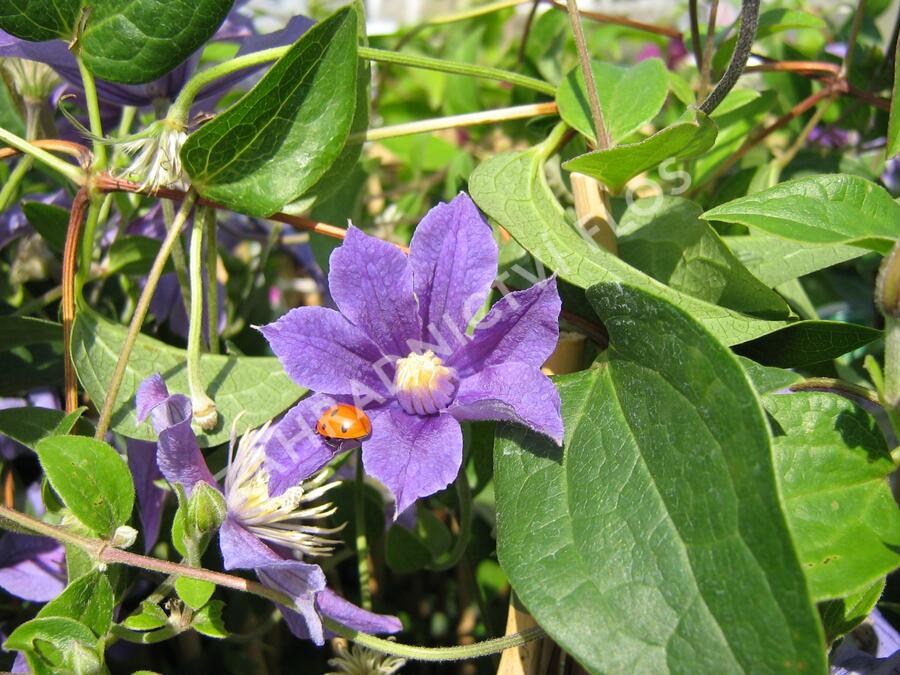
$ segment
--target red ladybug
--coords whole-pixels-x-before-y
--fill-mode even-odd
[[[319,419],[316,426],[317,432],[331,445],[342,447],[346,442],[359,441],[369,436],[372,430],[371,422],[364,411],[350,404],[339,403],[326,409]]]

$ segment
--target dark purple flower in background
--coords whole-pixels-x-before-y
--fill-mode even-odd
[[[667,44],[664,51],[659,45],[652,43],[647,44],[638,54],[635,59],[638,62],[651,58],[659,58],[665,61],[667,68],[671,70],[675,68],[689,55],[682,38],[671,38]]]
[[[265,447],[273,494],[277,495],[328,461],[336,450],[314,431],[319,416],[334,402],[352,402],[367,412],[372,424],[372,435],[361,442],[365,471],[388,487],[396,498],[396,514],[404,511],[418,499],[441,490],[454,480],[462,464],[462,421],[493,420],[518,422],[562,444],[563,432],[558,391],[539,369],[558,343],[560,302],[554,277],[507,296],[497,302],[469,336],[466,331],[470,320],[486,301],[497,270],[498,250],[490,228],[469,197],[462,193],[451,202],[432,208],[416,229],[407,258],[396,246],[351,227],[342,245],[330,257],[329,287],[339,312],[321,307],[300,307],[289,312],[276,322],[260,328],[289,375],[301,385],[317,393],[290,409]]]
[[[280,607],[292,632],[298,637],[311,639],[320,646],[327,635],[322,622],[323,615],[363,632],[394,633],[402,628],[398,619],[365,611],[342,599],[327,588],[324,573],[318,565],[302,561],[302,556],[319,556],[328,554],[335,542],[326,538],[336,530],[322,527],[320,522],[334,513],[334,507],[321,501],[321,497],[336,484],[327,482],[327,473],[299,475],[297,482],[278,497],[270,497],[262,447],[271,428],[246,433],[229,465],[224,485],[221,489],[206,464],[191,427],[192,412],[189,398],[180,394],[170,395],[161,377],[156,375],[142,382],[137,395],[137,411],[140,421],[149,416],[158,437],[157,464],[169,484],[181,484],[189,495],[199,482],[206,482],[222,493],[227,507],[227,516],[219,531],[220,546],[225,569],[253,569],[263,584],[293,598],[295,608]]]

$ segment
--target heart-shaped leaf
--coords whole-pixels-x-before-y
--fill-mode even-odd
[[[688,315],[658,297],[613,283],[592,287],[587,294],[610,333],[610,348],[592,369],[558,379],[566,434],[564,448],[518,426],[499,429],[494,453],[499,558],[518,597],[547,633],[592,673],[651,672],[826,672],[822,635],[781,508],[765,416],[752,388],[736,358]]]
[[[294,45],[240,101],[190,136],[182,147],[181,156],[186,171],[201,194],[230,208],[250,215],[267,216],[299,197],[316,184],[343,151],[354,117],[357,95],[357,12],[347,6],[306,31]]]
[[[900,206],[885,189],[859,176],[840,174],[807,176],[783,183],[763,191],[733,200],[705,212],[702,217],[707,220],[742,224],[783,238],[817,244],[852,244],[886,254],[900,235]]]

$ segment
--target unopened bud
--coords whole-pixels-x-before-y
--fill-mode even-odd
[[[110,542],[113,547],[121,549],[127,549],[131,547],[137,539],[138,531],[130,526],[124,525],[117,528]]]
[[[195,486],[187,505],[187,514],[185,526],[187,536],[196,535],[203,537],[209,537],[217,531],[226,518],[227,512],[226,504],[223,496],[217,489],[205,482],[200,482]]]
[[[900,239],[891,251],[883,260],[876,279],[875,294],[875,301],[879,310],[884,316],[895,319],[900,319]]]

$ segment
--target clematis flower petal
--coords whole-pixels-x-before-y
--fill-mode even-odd
[[[350,395],[359,391],[361,386],[387,396],[393,375],[393,367],[389,362],[384,365],[385,374],[380,377],[374,366],[382,357],[378,347],[358,328],[336,311],[322,307],[300,307],[290,311],[275,322],[259,328],[289,375],[301,386],[323,393]]]
[[[285,414],[268,432],[264,447],[266,458],[265,467],[269,477],[269,492],[271,496],[279,496],[287,489],[296,485],[320,469],[332,459],[336,453],[336,449],[326,443],[323,437],[316,432],[316,423],[324,411],[336,402],[335,398],[325,395],[316,394],[302,400]]]
[[[279,606],[293,634],[301,638],[310,639],[318,645],[324,644],[323,626],[315,607],[316,594],[325,589],[326,580],[320,566],[281,557],[252,534],[229,517],[223,524],[219,532],[221,548],[225,569],[254,569],[262,583],[293,598],[297,609]]]
[[[380,615],[365,610],[342,598],[332,591],[326,588],[316,596],[317,607],[322,614],[346,626],[368,634],[384,633],[393,634],[402,630],[402,624],[398,618],[390,615]]]
[[[396,500],[394,519],[418,499],[442,490],[456,478],[462,459],[462,433],[458,423],[453,417],[443,414],[421,416],[408,414],[398,407],[390,407],[373,422],[373,432],[371,438],[363,442],[362,457],[366,472],[382,482],[393,494]]]
[[[172,484],[180,483],[189,494],[196,482],[204,481],[217,488],[217,483],[208,468],[191,426],[192,412],[190,400],[186,396],[178,394],[170,395],[160,375],[156,374],[144,380],[138,388],[137,397],[137,412],[139,421],[143,421],[149,415],[154,429],[158,437],[157,465],[168,482]]]
[[[329,284],[333,298],[341,312],[376,344],[386,356],[406,357],[411,351],[407,340],[418,340],[421,333],[421,326],[413,288],[412,270],[406,257],[397,247],[385,241],[369,236],[351,225],[342,245],[333,252],[330,259]]]
[[[156,463],[156,443],[127,438],[126,443],[128,465],[134,481],[136,495],[139,507],[139,515],[141,519],[145,553],[149,552],[155,544],[159,535],[162,511],[167,492],[156,485],[155,481],[164,478]]]
[[[446,363],[463,376],[483,368],[507,362],[518,362],[540,367],[554,350],[559,336],[558,318],[561,308],[561,301],[557,290],[555,277],[551,277],[524,290],[508,294],[494,305],[487,315],[477,326],[470,341],[458,350]]]
[[[461,193],[448,204],[442,203],[432,208],[416,228],[410,247],[409,261],[413,271],[414,287],[418,302],[425,343],[439,339],[450,348],[443,354],[435,349],[439,356],[446,357],[463,341],[468,323],[486,299],[497,270],[498,249],[489,226],[469,196]]]
[[[9,533],[0,538],[0,588],[13,595],[34,602],[46,602],[56,597],[65,587],[65,552],[62,546],[50,538],[14,533]]]
[[[486,368],[461,381],[454,404],[446,411],[459,421],[489,420],[512,421],[520,423],[551,438],[560,446],[563,440],[563,424],[561,416],[559,393],[552,381],[533,365],[518,363],[506,363]]]

